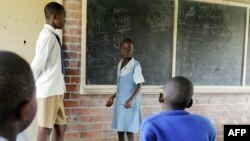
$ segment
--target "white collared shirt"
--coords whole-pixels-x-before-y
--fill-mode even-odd
[[[120,76],[124,76],[130,72],[131,71],[133,71],[133,66],[134,66],[136,62],[134,58],[132,58],[121,70],[121,67],[123,59],[118,63],[117,72],[118,77]],[[135,68],[133,76],[133,79],[135,83],[136,84],[145,82],[144,78],[142,74],[142,70],[140,65],[137,65]]]
[[[39,98],[43,98],[56,95],[60,95],[64,94],[65,90],[65,86],[64,77],[61,70],[61,52],[60,45],[56,38],[57,37],[53,34],[57,34],[56,31],[51,25],[45,24],[43,29],[40,33],[38,39],[36,43],[36,51],[35,56],[32,62],[31,66],[36,83],[36,97]]]

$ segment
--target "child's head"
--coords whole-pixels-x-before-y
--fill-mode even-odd
[[[17,134],[26,128],[32,121],[35,115],[37,107],[36,103],[35,94],[35,85],[33,75],[30,66],[24,59],[17,55],[13,53],[5,51],[0,51],[0,109],[0,135],[8,139],[11,138],[15,138],[16,134]]]
[[[51,2],[49,3],[45,6],[44,11],[47,25],[48,24],[49,24],[55,28],[60,29],[62,29],[64,27],[66,14],[64,7],[58,3],[54,2]]]
[[[178,110],[182,110],[186,108],[188,108],[192,106],[192,105],[193,85],[191,81],[190,81],[186,78],[181,76],[177,76],[177,77],[172,78],[166,85],[164,89],[164,104],[166,104],[167,108],[172,109]]]
[[[133,40],[126,38],[128,39],[124,39],[121,43],[120,46],[121,54],[123,58],[131,58],[133,56],[134,48],[134,44]]]

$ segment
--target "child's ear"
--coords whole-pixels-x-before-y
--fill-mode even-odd
[[[193,100],[192,98],[186,108],[190,108],[193,104]]]
[[[56,14],[52,14],[51,16],[53,20],[57,19],[57,15]]]
[[[159,98],[159,103],[164,103],[164,98],[162,93],[160,93]]]

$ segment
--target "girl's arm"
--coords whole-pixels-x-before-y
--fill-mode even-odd
[[[115,94],[111,96],[108,100],[106,104],[106,107],[108,107],[112,106],[114,99],[116,96],[116,92]]]
[[[138,83],[136,86],[135,90],[129,99],[126,101],[124,106],[126,107],[124,108],[131,108],[131,104],[134,99],[139,93],[141,89],[142,85],[142,83]]]

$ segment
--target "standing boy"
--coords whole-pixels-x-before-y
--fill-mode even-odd
[[[17,135],[22,136],[20,133],[28,127],[32,121],[36,113],[37,107],[35,96],[35,85],[33,75],[30,67],[28,63],[24,59],[17,55],[13,53],[5,51],[0,51],[0,110],[0,141],[28,141],[21,138],[17,139]]]
[[[46,21],[43,29],[40,33],[36,45],[36,52],[35,56],[31,65],[36,83],[37,89],[38,111],[38,123],[39,127],[38,136],[38,141],[48,141],[53,129],[52,141],[64,141],[64,134],[66,127],[66,119],[63,102],[63,96],[65,91],[64,72],[64,66],[62,45],[58,36],[55,29],[61,29],[64,27],[66,14],[65,10],[63,6],[55,2],[50,2],[45,6],[44,10]]]
[[[199,115],[193,115],[183,109],[192,107],[193,84],[187,79],[179,76],[173,78],[169,81],[164,89],[164,96],[160,97],[160,101],[164,101],[164,107],[166,111],[153,116],[149,117],[145,119],[141,126],[140,135],[140,141],[216,141],[216,133],[215,129],[209,119]]]

